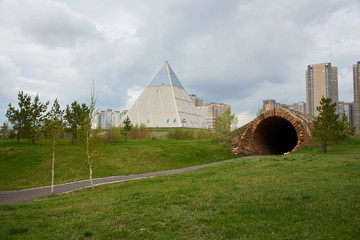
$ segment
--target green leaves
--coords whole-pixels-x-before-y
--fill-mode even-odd
[[[87,130],[91,128],[91,115],[90,108],[85,104],[84,103],[80,105],[77,101],[75,101],[70,105],[72,106],[67,105],[65,112],[65,118],[67,125],[67,132],[69,132],[72,136],[72,142],[83,142],[86,136]]]
[[[123,129],[123,133],[125,137],[125,141],[127,141],[127,136],[129,131],[131,130],[132,126],[131,122],[128,116],[124,119],[123,123],[124,125]]]
[[[63,132],[64,126],[64,110],[60,110],[60,105],[57,99],[55,99],[53,105],[51,109],[46,115],[44,127],[44,130],[45,136],[54,139],[58,138]]]
[[[36,96],[33,103],[31,103],[31,97],[22,91],[18,93],[18,109],[16,109],[9,104],[9,108],[6,113],[6,116],[11,124],[17,136],[17,141],[19,142],[20,137],[25,137],[30,138],[34,141],[36,136],[39,131],[40,127],[44,117],[44,113],[47,108],[48,102],[44,104],[40,102],[38,94]]]
[[[2,139],[5,139],[9,137],[11,131],[9,127],[8,123],[6,123],[4,122],[2,126],[0,128],[0,135]]]
[[[336,114],[336,103],[331,103],[331,98],[322,98],[320,102],[320,106],[317,107],[319,114],[317,118],[313,121],[314,127],[312,133],[314,141],[319,144],[323,147],[323,152],[326,153],[327,151],[327,146],[330,144],[335,144],[339,142],[344,140],[349,134],[350,136],[352,131],[350,126],[345,117],[343,117],[343,120],[339,120],[339,114]]]
[[[30,129],[32,141],[33,143],[38,134],[39,135],[42,124],[45,119],[45,117],[44,113],[46,112],[49,102],[43,103],[40,102],[39,97],[37,94],[36,96],[33,103],[31,104],[30,109]]]
[[[231,131],[231,127],[235,126],[238,122],[238,121],[237,117],[228,110],[221,114],[223,115],[218,116],[215,122],[215,131],[221,134],[226,134],[230,132]]]

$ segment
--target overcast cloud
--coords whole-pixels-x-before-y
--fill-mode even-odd
[[[92,78],[99,93],[98,108],[119,110],[128,109],[165,61],[169,62],[188,93],[195,93],[206,102],[222,102],[232,105],[232,112],[238,114],[241,123],[245,123],[255,116],[264,99],[275,99],[282,103],[290,104],[306,100],[305,85],[305,70],[309,64],[330,62],[339,69],[339,100],[353,102],[352,64],[360,60],[360,0],[352,0],[270,1],[262,0],[180,0],[176,1],[156,0],[151,1],[141,0],[134,1],[106,0],[102,1],[88,0],[0,0],[0,123],[6,121],[5,114],[8,103],[17,104],[17,92],[22,90],[31,95],[38,93],[42,101],[58,99],[63,107],[75,100],[88,103]]]

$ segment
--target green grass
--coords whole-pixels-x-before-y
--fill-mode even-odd
[[[93,172],[95,178],[101,177],[132,174],[179,168],[233,158],[233,156],[227,144],[219,142],[215,139],[207,139],[205,140],[180,140],[134,141],[111,143],[99,143],[94,150],[94,165]],[[24,140],[18,144],[12,140],[2,140],[0,143],[0,190],[11,190],[51,185],[51,163],[52,155],[50,147],[46,142],[35,142],[34,144],[28,141]],[[57,146],[56,152],[55,175],[55,184],[64,183],[88,178],[88,170],[85,146],[81,145],[72,145],[66,141],[60,141]]]
[[[360,139],[352,138],[337,146],[329,148],[328,155],[323,155],[320,148],[307,148],[285,156],[276,156],[253,159],[239,159],[191,172],[175,175],[152,178],[101,186],[94,190],[86,189],[62,195],[47,197],[30,203],[0,206],[0,239],[147,239],[360,239]]]

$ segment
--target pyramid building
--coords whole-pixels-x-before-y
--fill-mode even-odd
[[[133,125],[139,125],[144,124],[148,127],[152,128],[161,127],[175,127],[198,128],[205,128],[206,126],[205,120],[196,107],[186,91],[173,71],[167,61],[166,61],[127,113],[127,115]]]

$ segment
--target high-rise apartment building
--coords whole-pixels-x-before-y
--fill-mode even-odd
[[[213,103],[215,102],[200,106],[197,107],[197,108],[203,117],[205,118],[207,127],[210,129],[214,130],[215,128],[215,124],[217,117],[221,115],[227,111],[227,110],[231,112],[231,106],[223,103]]]
[[[194,94],[189,94],[189,96],[192,100],[194,103],[196,107],[204,105],[203,104],[203,99],[202,99],[196,96],[198,95]]]
[[[330,63],[322,63],[320,64],[307,65],[309,66],[305,73],[306,77],[306,112],[311,115],[316,117],[318,115],[318,111],[316,109],[320,104],[321,98],[331,98],[333,102],[338,103],[338,80],[337,67],[332,67]]]
[[[351,126],[354,126],[353,110],[353,103],[344,103],[344,112],[347,117],[347,119]]]
[[[294,103],[292,106],[294,107],[291,107],[291,105],[288,107],[291,109],[304,113],[306,112],[306,103],[304,102],[300,102],[298,103]]]
[[[112,111],[112,109],[107,109],[107,111],[102,111],[97,113],[97,117],[94,124],[93,123],[93,128],[105,129],[109,129],[119,127],[124,118],[124,117],[127,112],[127,110],[121,111],[123,112],[117,111]]]
[[[268,100],[263,100],[263,110],[264,112],[272,109],[282,108],[286,108],[294,110],[305,113],[306,105],[306,103],[302,102],[295,103],[291,105],[284,104],[276,102],[276,100],[270,99]]]
[[[353,65],[353,81],[354,93],[354,97],[353,112],[354,126],[356,130],[356,134],[360,134],[360,61],[357,61],[357,63]]]
[[[340,121],[342,119],[342,115],[345,114],[347,118],[347,121],[351,124],[349,125],[353,126],[353,103],[346,102],[340,101],[339,101],[337,105],[338,107],[338,111]]]
[[[263,100],[263,109],[262,109],[264,112],[272,109],[280,108],[283,104],[281,104],[277,102],[275,102],[277,101],[273,99],[269,99],[267,100]]]

